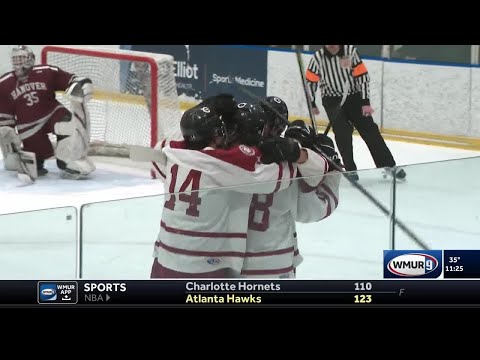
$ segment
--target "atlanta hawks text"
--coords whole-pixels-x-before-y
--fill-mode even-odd
[[[221,295],[207,296],[199,294],[197,295],[188,294],[185,302],[188,303],[202,304],[203,303],[224,303],[247,304],[257,304],[262,302],[261,296],[255,296],[251,295],[247,296],[242,296],[233,294]]]
[[[244,281],[232,282],[220,282],[200,283],[191,281],[186,283],[186,290],[189,291],[271,291],[273,292],[282,290],[280,284],[272,282],[270,283],[252,283]]]

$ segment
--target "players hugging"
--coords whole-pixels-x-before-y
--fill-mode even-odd
[[[230,94],[221,94],[209,98],[184,113],[180,122],[183,141],[163,141],[156,146],[156,156],[145,161],[155,161],[158,177],[162,179],[169,194],[165,198],[158,237],[155,243],[151,278],[263,278],[292,279],[302,261],[297,237],[296,222],[308,223],[321,221],[332,214],[338,206],[340,174],[332,162],[338,158],[330,137],[317,134],[301,120],[289,123],[287,103],[277,97],[268,97],[249,103],[237,103]]]

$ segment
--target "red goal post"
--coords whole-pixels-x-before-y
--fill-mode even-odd
[[[138,145],[154,147],[158,141],[168,138],[180,138],[179,122],[181,117],[180,105],[175,81],[174,60],[171,55],[150,53],[116,49],[69,46],[45,46],[41,53],[41,64],[53,65],[78,76],[91,78],[94,89],[93,99],[88,103],[91,123],[91,155],[128,156],[128,145]],[[58,99],[68,107],[68,102],[58,93]]]

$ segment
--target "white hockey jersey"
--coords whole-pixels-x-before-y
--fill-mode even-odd
[[[302,258],[298,251],[295,221],[304,223],[317,222],[329,216],[338,206],[340,174],[336,171],[324,175],[328,168],[326,160],[320,155],[306,148],[309,156],[306,162],[298,165],[299,176],[307,177],[296,179],[290,187],[278,192],[267,194],[255,194],[252,199],[249,215],[249,227],[247,235],[247,249],[241,274],[245,277],[290,278],[294,276],[294,270],[301,263]]]
[[[165,189],[168,193],[165,199],[159,233],[155,246],[155,254],[159,263],[168,268],[179,272],[194,273],[208,272],[229,267],[239,274],[242,269],[247,247],[248,216],[253,193],[275,193],[289,187],[293,178],[297,176],[297,165],[288,163],[264,165],[259,162],[259,152],[256,148],[240,145],[227,150],[219,149],[190,150],[185,148],[185,143],[173,141],[166,144],[162,149],[167,161],[157,163],[157,170],[165,179]]]

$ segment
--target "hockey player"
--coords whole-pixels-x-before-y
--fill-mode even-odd
[[[53,156],[57,158],[57,166],[63,171],[62,176],[66,178],[78,179],[86,177],[96,168],[87,156],[90,133],[89,117],[86,105],[92,94],[92,83],[90,79],[79,77],[64,71],[57,67],[48,65],[35,65],[35,57],[31,49],[24,45],[20,45],[12,49],[11,59],[13,70],[0,77],[0,147],[3,154],[5,168],[9,170],[25,172],[33,179],[48,172],[44,167],[45,160]],[[71,104],[71,112],[56,100],[55,91],[64,91]],[[56,134],[57,143],[55,150],[47,134]],[[23,165],[28,165],[26,170]]]
[[[222,93],[215,96],[208,97],[200,103],[188,110],[188,112],[192,112],[196,109],[200,109],[206,107],[222,119],[226,126],[232,123],[232,118],[237,109],[237,104],[232,95],[224,93]],[[154,178],[165,179],[165,175],[161,172],[162,165],[160,165],[153,159],[151,159],[153,166],[151,170]],[[163,139],[156,144],[155,150],[161,150],[164,146],[167,139]],[[148,155],[143,154],[143,149],[139,159],[132,159],[139,161],[145,161]],[[224,144],[231,143],[227,138]],[[171,140],[179,140],[177,139],[168,139]]]
[[[165,186],[169,193],[166,197],[162,214],[161,227],[155,246],[155,258],[151,274],[151,278],[226,278],[239,276],[243,266],[247,244],[248,216],[253,193],[270,194],[276,193],[289,186],[296,173],[296,160],[300,163],[306,160],[306,151],[302,151],[296,142],[289,139],[278,140],[276,151],[278,157],[288,161],[280,161],[266,165],[259,162],[260,153],[257,148],[242,144],[229,146],[227,126],[220,115],[208,106],[194,108],[185,112],[180,123],[184,141],[171,141],[165,143],[162,150],[166,161],[159,161],[160,172],[165,175]],[[251,120],[263,121],[264,113],[260,107],[245,105],[251,110]]]
[[[246,142],[253,146],[257,142],[263,154],[262,159],[263,163],[274,163],[284,159],[275,155],[280,153],[276,150],[278,139],[276,135],[284,133],[286,138],[293,138],[300,142],[308,154],[307,160],[298,165],[298,177],[308,177],[295,180],[291,186],[284,190],[267,194],[254,194],[250,206],[246,253],[241,273],[245,277],[290,278],[294,278],[296,269],[302,260],[298,250],[297,242],[296,221],[303,223],[318,222],[332,214],[338,205],[340,176],[324,157],[313,150],[317,145],[329,158],[338,158],[331,139],[322,135],[317,135],[300,120],[287,127],[288,111],[287,105],[279,97],[268,97],[260,103],[267,113],[267,118],[262,130],[263,138],[252,137],[246,126],[252,122],[248,118],[248,110],[235,119],[245,128],[240,133],[240,142]],[[255,134],[263,124],[257,124]]]

